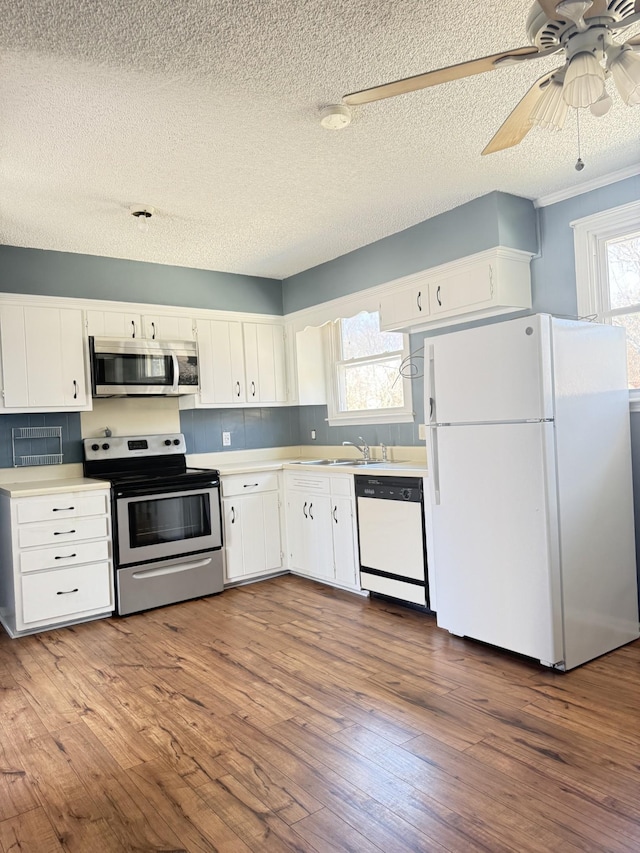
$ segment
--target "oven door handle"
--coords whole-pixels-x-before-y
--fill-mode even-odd
[[[115,491],[117,499],[123,499],[141,497],[156,497],[160,495],[168,497],[172,497],[185,492],[208,492],[214,489],[219,489],[219,479],[213,479],[205,483],[193,484],[182,484],[175,486],[160,485],[154,486],[150,484],[120,488],[116,487]]]
[[[181,572],[203,567],[209,565],[212,561],[212,557],[191,562],[157,568],[136,571],[132,575],[132,579],[147,579],[172,574],[176,574]]]
[[[179,382],[180,375],[179,370],[179,363],[178,356],[174,353],[171,354],[173,365],[173,377],[172,394],[178,394]]]

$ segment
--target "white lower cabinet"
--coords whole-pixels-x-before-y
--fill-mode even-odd
[[[225,557],[225,582],[231,584],[271,574],[282,569],[283,562],[280,507],[280,477],[278,472],[261,472],[244,475],[230,475],[221,477]]]
[[[286,504],[286,523],[290,571],[352,589],[359,589],[355,504],[352,475],[331,474],[299,474],[293,471],[285,471]]]
[[[0,620],[11,637],[18,636],[109,615],[114,610],[114,593],[111,543],[109,489],[102,489],[76,492],[61,488],[60,492],[22,497],[4,492],[0,495]]]

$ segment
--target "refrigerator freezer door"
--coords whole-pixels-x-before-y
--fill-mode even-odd
[[[555,478],[553,425],[548,423],[446,426],[437,429],[440,479],[440,504],[432,507],[434,560],[436,578],[438,625],[460,635],[464,635],[553,664],[562,661],[563,653]]]
[[[527,317],[438,336],[428,340],[433,356],[431,370],[426,371],[426,418],[433,423],[476,423],[547,419],[552,418],[550,318],[547,314]],[[436,401],[430,419],[430,397]]]

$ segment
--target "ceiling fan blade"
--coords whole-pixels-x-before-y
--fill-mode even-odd
[[[497,62],[506,58],[515,57],[533,56],[542,53],[539,49],[533,46],[527,46],[512,50],[457,64],[345,95],[342,99],[342,103],[352,106],[364,104],[394,96],[408,93],[447,82],[493,70],[498,67]]]
[[[482,155],[494,153],[519,144],[533,126],[530,119],[531,113],[543,93],[542,86],[557,69],[539,78],[527,92],[507,118],[482,152]]]
[[[627,40],[626,41],[625,43],[632,46],[640,46],[640,34]]]

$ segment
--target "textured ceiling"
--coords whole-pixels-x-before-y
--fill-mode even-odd
[[[341,132],[322,129],[318,110],[355,90],[526,44],[525,22],[530,4],[517,0],[298,0],[0,0],[0,243],[132,259],[282,278],[353,250],[495,189],[533,198],[585,182],[639,162],[640,108],[627,108],[615,94],[613,110],[600,120],[581,110],[583,173],[573,170],[577,154],[575,110],[561,133],[533,129],[520,146],[482,158],[479,153],[532,82],[559,62],[548,58],[357,108],[351,125]],[[135,202],[157,208],[147,234],[141,234],[128,210]]]

